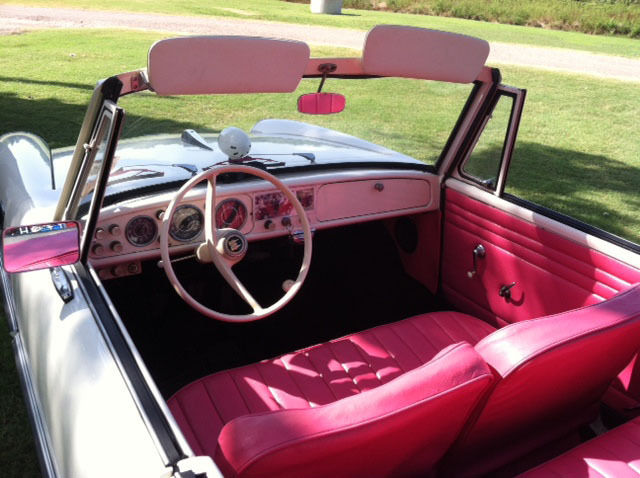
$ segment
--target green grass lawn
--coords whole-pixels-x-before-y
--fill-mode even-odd
[[[588,35],[583,33],[566,32],[514,25],[508,25],[455,18],[365,10],[343,9],[343,15],[325,15],[311,14],[308,4],[291,3],[278,0],[244,0],[240,2],[230,2],[226,0],[209,0],[205,2],[198,0],[158,0],[151,2],[147,0],[114,0],[110,2],[95,2],[91,0],[3,0],[7,4],[20,4],[29,6],[68,7],[91,9],[99,8],[122,11],[149,12],[182,15],[223,16],[248,20],[266,20],[367,30],[376,25],[386,23],[424,27],[462,33],[483,38],[490,41],[573,49],[605,54],[616,55],[636,58],[640,57],[640,40],[621,37]]]

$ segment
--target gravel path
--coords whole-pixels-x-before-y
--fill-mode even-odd
[[[215,17],[193,17],[106,11],[93,11],[73,9],[42,8],[0,5],[0,34],[15,34],[25,31],[52,28],[121,28],[158,31],[177,34],[238,34],[285,38],[305,41],[311,44],[345,47],[361,49],[365,35],[363,31],[327,27]],[[573,50],[527,46],[493,42],[488,64],[508,64],[574,73],[640,83],[640,60],[596,54]]]

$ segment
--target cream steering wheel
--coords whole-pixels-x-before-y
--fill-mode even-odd
[[[160,250],[165,273],[176,291],[185,302],[200,313],[208,317],[229,322],[248,322],[264,318],[283,308],[299,291],[308,273],[312,251],[312,239],[310,225],[303,207],[297,197],[285,184],[270,173],[254,167],[239,165],[226,165],[213,168],[194,177],[183,185],[172,200],[163,216],[160,237]],[[279,300],[268,307],[261,307],[232,271],[232,267],[242,259],[247,251],[248,243],[246,238],[240,231],[233,229],[217,229],[215,224],[216,192],[216,177],[224,173],[244,173],[256,176],[271,183],[283,193],[294,207],[301,224],[304,235],[304,251],[302,263],[297,277]],[[169,249],[169,231],[173,214],[187,192],[204,180],[208,181],[205,204],[205,242],[199,245],[195,253],[200,262],[212,262],[226,281],[235,291],[252,309],[252,313],[241,315],[221,313],[204,306],[187,292],[177,278],[171,264]]]

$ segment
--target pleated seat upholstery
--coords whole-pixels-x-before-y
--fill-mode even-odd
[[[583,444],[563,454],[556,458],[522,474],[518,478],[532,478],[555,477],[580,478],[602,477],[607,478],[640,478],[640,417],[639,417]]]
[[[377,476],[410,474],[433,464],[452,442],[493,377],[487,366],[469,345],[451,345],[463,342],[473,345],[496,329],[488,324],[465,314],[453,312],[437,312],[422,315],[348,336],[273,359],[204,377],[184,387],[169,400],[169,406],[195,453],[211,455],[229,476],[257,476],[272,472],[282,476],[345,476],[366,470],[369,455],[378,446],[387,459],[376,456],[376,463],[368,472]],[[341,444],[332,459],[319,450],[330,450],[333,444]],[[321,447],[311,449],[312,437],[325,437]],[[392,420],[375,432],[371,425],[381,420]],[[393,429],[401,423],[403,431],[393,440]],[[421,440],[431,443],[427,456],[420,450],[425,448]],[[357,463],[357,468],[350,468],[349,463]]]

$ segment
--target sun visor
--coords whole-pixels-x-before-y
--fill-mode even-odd
[[[248,93],[268,93],[291,92],[296,89],[304,73],[310,54],[308,45],[303,42],[239,36],[202,36],[174,38],[158,41],[149,50],[147,75],[151,88],[159,95],[229,94]]]
[[[373,28],[367,35],[363,51],[363,69],[365,74],[372,75],[413,78],[460,83],[472,83],[481,72],[489,53],[489,44],[484,40],[464,35],[413,27],[381,25]]]

